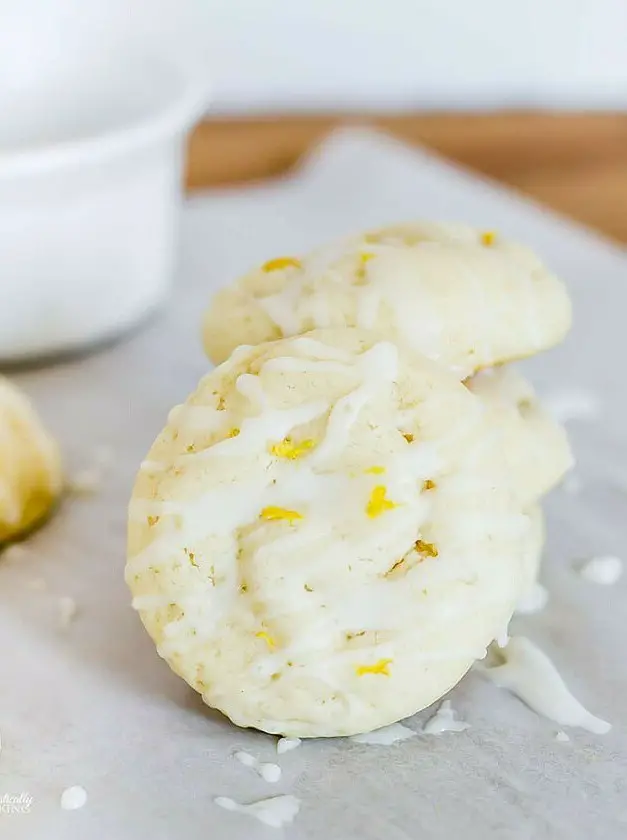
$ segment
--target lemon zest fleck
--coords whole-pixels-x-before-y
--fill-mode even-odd
[[[367,474],[380,475],[385,473],[386,469],[382,466],[375,465],[364,470],[364,473]]]
[[[229,438],[233,438],[239,436],[240,432],[240,428],[234,427],[229,431],[228,436]]]
[[[366,513],[371,518],[376,518],[388,510],[398,507],[396,503],[386,498],[386,487],[383,485],[377,485],[372,491],[366,507]]]
[[[314,447],[315,443],[312,439],[306,439],[298,443],[294,443],[290,437],[286,437],[281,442],[274,444],[270,447],[270,453],[278,457],[293,460],[300,458]]]
[[[301,265],[301,261],[293,257],[278,257],[265,262],[262,267],[262,270],[266,272],[271,272],[277,270],[281,270],[290,267],[294,267],[299,268]]]
[[[197,568],[198,568],[198,564],[195,559],[195,553],[191,551],[187,548],[184,548],[184,552],[189,559],[190,563]]]
[[[276,643],[272,636],[271,636],[265,631],[260,631],[255,634],[256,638],[263,639],[267,645],[270,650],[274,650],[276,647]]]
[[[186,451],[187,453],[191,453],[195,452],[195,446],[194,444],[190,444],[186,446]]]
[[[384,575],[386,577],[391,575],[406,562],[404,557],[396,561]]]
[[[365,252],[360,255],[361,260],[364,264],[365,263],[375,258],[376,254],[371,252]]]
[[[148,516],[147,518],[147,522],[149,527],[153,527],[155,525],[159,522],[160,518],[159,516]]]
[[[496,235],[495,231],[488,230],[490,231],[484,231],[481,235],[481,242],[484,246],[489,247],[493,245],[496,239]]]
[[[428,479],[423,482],[422,489],[424,491],[428,491],[436,488],[437,487],[436,483],[432,480]]]
[[[412,433],[408,433],[402,432],[402,435],[408,443],[412,443],[415,439],[413,434]]]
[[[434,544],[430,543],[424,541],[419,539],[415,543],[415,547],[416,551],[422,554],[432,557],[437,557],[439,553],[437,548]]]
[[[269,521],[286,520],[290,522],[301,520],[304,518],[302,514],[296,511],[276,506],[269,506],[262,509],[260,516],[261,518]]]
[[[370,665],[359,665],[355,668],[357,676],[362,676],[368,674],[390,676],[389,667],[393,660],[391,659],[381,659]]]

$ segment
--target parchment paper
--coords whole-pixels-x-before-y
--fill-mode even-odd
[[[627,837],[627,739],[626,578],[613,587],[594,586],[573,572],[574,560],[602,552],[627,557],[627,406],[623,375],[627,346],[625,256],[618,248],[496,187],[385,137],[349,130],[330,139],[294,178],[276,184],[193,196],[185,208],[177,286],[169,306],[133,337],[89,357],[17,375],[61,440],[71,470],[91,466],[97,445],[111,446],[114,457],[95,496],[68,500],[48,526],[29,540],[30,557],[0,564],[0,796],[27,793],[33,800],[28,814],[0,815],[0,836],[12,840],[171,840],[252,840],[274,836],[331,840],[516,839],[612,840]],[[606,737],[569,729],[570,742],[555,742],[556,727],[472,672],[452,693],[453,706],[473,727],[466,732],[417,737],[390,747],[360,745],[343,739],[310,742],[278,759],[284,773],[279,784],[269,785],[231,757],[241,747],[265,760],[276,760],[274,737],[236,729],[212,711],[160,661],[131,607],[123,579],[126,505],[135,470],[171,406],[184,398],[207,367],[199,343],[199,318],[211,292],[249,267],[278,253],[291,253],[361,227],[415,217],[458,220],[497,229],[531,243],[568,282],[575,303],[576,327],[565,345],[525,366],[544,394],[575,385],[598,394],[603,406],[600,418],[570,424],[583,487],[577,496],[557,490],[547,502],[549,536],[543,579],[551,594],[543,613],[515,621],[514,631],[530,635],[554,660],[578,699],[615,726]],[[293,793],[303,801],[295,823],[277,832],[246,816],[225,812],[212,802],[220,794],[245,802],[279,793]],[[78,812],[59,809],[61,790],[76,783],[88,790],[88,803]],[[59,628],[58,596],[73,596],[80,612],[69,629]],[[407,722],[419,730],[426,712]]]

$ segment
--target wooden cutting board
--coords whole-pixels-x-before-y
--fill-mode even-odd
[[[522,113],[490,114],[438,114],[301,116],[208,120],[199,125],[191,138],[187,184],[192,188],[232,184],[276,176],[292,168],[301,155],[333,128],[342,124],[373,124],[407,141],[429,147],[443,155],[520,190],[553,208],[622,242],[627,242],[627,113]]]

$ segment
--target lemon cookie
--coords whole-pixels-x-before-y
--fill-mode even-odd
[[[16,538],[31,528],[49,512],[61,489],[62,475],[59,452],[55,442],[47,432],[26,397],[5,378],[0,377],[0,543]]]
[[[212,361],[222,362],[236,346],[298,334],[314,328],[353,326],[376,330],[443,364],[463,378],[480,369],[513,359],[529,356],[561,341],[571,324],[570,302],[563,284],[548,271],[533,252],[495,233],[460,225],[410,224],[376,231],[339,242],[304,257],[286,256],[274,258],[216,295],[205,316],[203,331],[205,348]]]
[[[484,401],[489,409],[496,412],[495,422],[499,429],[500,445],[508,463],[512,482],[519,495],[523,509],[537,501],[560,482],[566,473],[573,465],[573,458],[565,430],[543,408],[531,384],[520,374],[509,366],[482,371],[465,382],[467,386]],[[498,420],[499,412],[502,418]]]
[[[321,331],[235,351],[229,360],[205,377],[184,405],[175,408],[141,467],[130,504],[126,579],[143,623],[170,667],[238,725],[296,737],[350,735],[390,724],[427,706],[453,687],[509,621],[523,583],[528,518],[521,515],[498,463],[474,456],[486,433],[484,405],[452,373],[377,336],[351,329]]]

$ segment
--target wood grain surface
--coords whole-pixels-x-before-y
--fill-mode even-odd
[[[189,152],[188,184],[191,189],[239,183],[276,176],[292,168],[303,154],[336,126],[342,124],[374,125],[412,143],[424,145],[470,168],[501,181],[586,224],[622,242],[627,242],[627,113],[521,113],[429,114],[330,116],[295,116],[258,119],[208,120],[199,125],[191,137]]]

